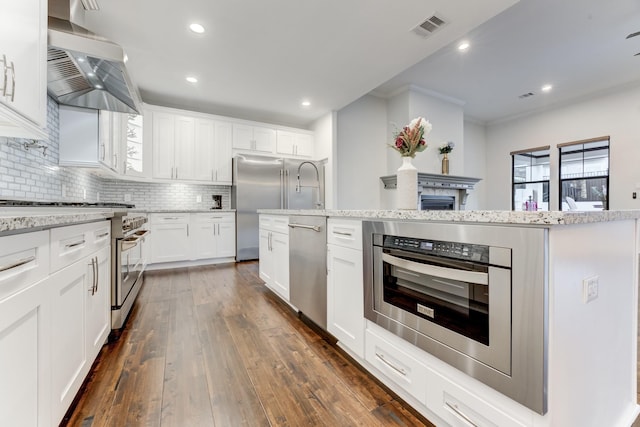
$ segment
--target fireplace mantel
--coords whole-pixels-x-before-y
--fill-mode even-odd
[[[452,194],[457,192],[458,200],[458,209],[464,210],[469,190],[473,190],[475,185],[482,179],[476,178],[451,175],[434,174],[418,172],[418,201],[421,194],[425,192],[425,189],[449,190]],[[385,189],[397,189],[397,175],[390,175],[381,177]]]

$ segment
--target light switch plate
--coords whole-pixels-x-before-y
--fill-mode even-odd
[[[598,289],[599,281],[598,283],[599,276],[593,276],[583,280],[583,302],[586,303],[590,302],[594,300],[598,297]]]

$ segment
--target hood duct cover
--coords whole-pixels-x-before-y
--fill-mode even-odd
[[[48,92],[59,104],[136,114],[140,111],[138,94],[125,68],[125,54],[121,47],[65,19],[49,16],[48,39],[48,60],[47,64]],[[50,0],[50,4],[54,2],[60,4],[59,0]],[[69,0],[61,0],[67,4]]]

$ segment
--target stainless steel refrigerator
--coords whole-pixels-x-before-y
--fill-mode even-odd
[[[231,191],[231,207],[236,210],[237,219],[236,230],[236,242],[237,250],[236,259],[240,261],[258,259],[259,255],[259,240],[258,209],[324,209],[324,163],[298,160],[244,155],[238,155],[233,158],[233,183]]]

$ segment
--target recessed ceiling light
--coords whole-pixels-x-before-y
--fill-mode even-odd
[[[95,77],[95,74],[92,72],[90,72],[86,74],[88,75],[86,76],[91,77]]]
[[[97,89],[103,89],[103,86],[99,84],[96,84],[95,87]]]
[[[192,76],[188,76],[187,78],[186,76],[186,81],[190,83],[197,83],[198,81],[198,79],[197,78]]]
[[[461,51],[466,51],[470,46],[470,44],[468,42],[464,41],[460,43],[457,48]]]
[[[542,85],[541,90],[544,92],[548,92],[552,90],[553,86],[549,84],[547,84],[543,86]]]
[[[192,32],[199,34],[201,34],[205,32],[205,28],[200,24],[196,23],[192,23],[189,27]]]
[[[311,104],[311,102],[307,100],[305,100],[301,102],[301,105],[304,107],[309,107]]]

